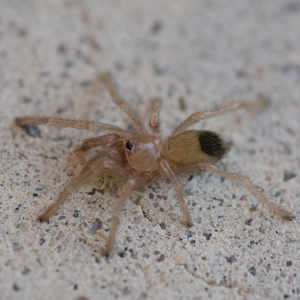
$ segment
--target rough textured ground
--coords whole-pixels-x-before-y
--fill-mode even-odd
[[[300,178],[300,1],[256,1],[250,0],[188,1],[41,1],[1,0],[0,5],[0,207],[0,299],[72,299],[76,300],[109,299],[300,299],[300,226],[299,222]],[[12,123],[16,116],[33,115],[55,115],[108,122],[131,129],[130,121],[111,103],[108,95],[97,82],[97,74],[107,70],[111,71],[122,94],[146,121],[151,108],[151,98],[163,96],[162,126],[164,136],[168,135],[180,120],[196,110],[234,100],[253,101],[262,94],[272,100],[270,107],[257,116],[241,111],[200,123],[195,127],[220,131],[233,142],[232,150],[223,163],[227,168],[247,174],[271,196],[272,200],[297,215],[296,221],[285,221],[265,208],[246,191],[230,182],[208,174],[182,177],[186,202],[196,226],[187,229],[172,185],[166,179],[153,182],[142,192],[132,193],[122,213],[116,244],[111,259],[101,257],[98,250],[105,245],[109,231],[111,214],[121,187],[117,189],[108,176],[100,177],[71,196],[68,201],[51,220],[49,224],[36,222],[36,217],[55,200],[66,184],[80,172],[82,165],[75,160],[74,151],[84,139],[99,133],[40,127],[40,138],[36,131],[30,136]]]

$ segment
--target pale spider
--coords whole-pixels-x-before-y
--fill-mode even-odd
[[[233,103],[213,110],[201,111],[194,113],[181,123],[167,139],[162,139],[160,132],[159,113],[160,115],[161,99],[155,99],[153,112],[149,122],[151,133],[145,128],[137,114],[119,95],[109,74],[104,74],[99,77],[105,84],[115,104],[132,119],[136,134],[132,134],[116,126],[92,121],[85,121],[48,117],[41,118],[33,117],[16,118],[16,123],[36,126],[43,124],[59,127],[94,130],[102,130],[110,133],[106,135],[87,139],[83,142],[81,150],[85,151],[92,148],[101,146],[102,150],[88,162],[79,176],[73,181],[67,185],[55,203],[43,214],[39,217],[39,221],[47,221],[67,199],[69,194],[75,191],[108,168],[117,177],[125,183],[122,193],[113,211],[111,228],[105,251],[106,256],[110,253],[113,247],[118,225],[118,218],[126,200],[135,186],[145,185],[155,177],[169,178],[177,190],[178,198],[188,226],[192,226],[192,220],[184,200],[181,184],[175,174],[192,173],[202,170],[217,174],[247,188],[250,192],[264,204],[287,219],[294,219],[293,215],[267,199],[248,178],[236,173],[230,172],[216,166],[215,163],[224,157],[230,149],[230,144],[224,141],[220,135],[212,131],[196,130],[186,130],[191,126],[199,121],[242,108],[264,108],[268,102],[262,99],[251,104],[245,103]]]

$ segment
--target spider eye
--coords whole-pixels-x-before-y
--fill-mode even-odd
[[[131,151],[132,150],[134,146],[131,141],[128,141],[126,144],[126,148]]]

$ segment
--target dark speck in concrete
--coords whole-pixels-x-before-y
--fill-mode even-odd
[[[25,266],[23,270],[22,271],[22,275],[26,275],[30,273],[31,270],[27,267]]]
[[[57,48],[57,52],[61,54],[65,54],[67,50],[66,46],[62,44],[60,44]]]
[[[254,266],[252,267],[249,269],[248,268],[249,273],[253,276],[256,276],[256,269]]]
[[[93,189],[89,192],[85,193],[89,195],[94,195],[96,190],[95,188]]]
[[[199,216],[196,220],[197,225],[198,224],[201,224],[202,222],[202,218],[200,217]]]
[[[22,88],[24,87],[24,82],[21,78],[19,81],[18,79],[19,87]]]
[[[27,104],[27,103],[31,103],[32,102],[32,98],[24,96],[23,99],[22,97],[23,102]],[[24,87],[24,83],[22,79],[21,80]]]
[[[39,194],[35,193],[34,192],[33,197],[38,197],[38,195]]]
[[[122,258],[126,256],[126,252],[124,251],[122,251],[117,254]]]
[[[40,132],[39,128],[35,126],[23,124],[20,124],[20,126],[25,133],[29,136],[35,138],[40,138],[41,135]]]
[[[78,218],[80,214],[80,210],[74,210],[73,216],[74,218]]]
[[[42,246],[45,242],[46,240],[43,238],[41,238],[39,242],[39,246],[40,244]]]
[[[287,261],[286,264],[287,267],[291,267],[292,265],[292,261]]]
[[[61,114],[65,112],[66,110],[67,112],[67,107],[62,107],[64,108],[58,108],[56,111],[57,114]]]
[[[161,195],[157,195],[157,199],[167,200],[169,198],[167,196]]]
[[[21,288],[16,284],[18,283],[14,283],[12,287],[14,291],[19,291]]]
[[[134,218],[134,223],[136,224],[140,224],[142,221],[142,217],[140,216]]]
[[[251,226],[251,224],[253,221],[253,220],[251,217],[249,220],[248,218],[245,222],[246,225]]]
[[[247,73],[243,70],[237,70],[236,72],[236,76],[239,78],[243,78],[247,76]]]
[[[153,205],[153,207],[158,207],[160,205],[156,202],[154,202]],[[147,217],[147,214],[145,212],[144,217]],[[144,212],[143,211],[143,213],[144,213]],[[146,214],[146,215],[145,216],[145,214]]]
[[[284,4],[284,10],[288,12],[293,12],[298,11],[300,7],[300,3],[295,1],[293,2],[289,2]]]
[[[97,219],[93,221],[91,229],[89,231],[90,234],[95,235],[98,230],[102,228],[102,222],[99,218],[95,218]]]
[[[165,230],[166,228],[166,226],[164,222],[161,222],[160,225],[161,229]]]
[[[154,66],[154,70],[155,74],[159,76],[159,75],[163,75],[163,74],[167,73],[168,69],[166,68],[155,65]]]
[[[128,287],[125,287],[122,292],[122,295],[125,296],[131,294],[131,292]]]
[[[115,65],[116,70],[121,71],[125,70],[124,69],[124,64],[121,62],[116,62]]]
[[[250,212],[253,212],[257,210],[257,205],[252,205],[249,209]]]
[[[80,296],[75,299],[76,300],[90,300],[90,299],[84,296]]]
[[[233,263],[237,261],[237,260],[234,255],[233,255],[226,257],[227,262],[232,264]]]
[[[50,72],[46,71],[42,71],[40,74],[41,77],[48,77],[50,74]]]
[[[285,182],[291,179],[296,177],[297,176],[294,172],[286,170],[284,172],[284,180]]]
[[[22,205],[23,204],[20,204],[14,209],[18,211]]]
[[[216,201],[219,201],[219,206],[223,206],[224,200],[219,198],[213,197],[210,198]]]
[[[17,242],[13,242],[12,247],[13,251],[16,252],[20,252],[23,248],[24,247]]]
[[[185,111],[186,111],[187,107],[187,105],[184,97],[181,96],[179,99],[179,106],[180,110]],[[189,181],[193,179],[193,175],[191,175],[189,179]]]
[[[275,193],[274,196],[275,197],[277,197],[281,195],[281,192],[279,191]]]
[[[20,29],[18,33],[19,38],[20,37],[23,37],[27,35],[27,33],[26,29]]]
[[[241,196],[240,200],[245,201],[248,199],[248,195],[245,195]]]
[[[133,250],[134,249],[129,249],[130,257],[133,259],[137,259],[138,255],[138,252]]]
[[[64,65],[66,68],[71,68],[73,65],[72,61],[66,61]]]
[[[206,239],[206,241],[209,241],[212,235],[211,233],[203,233],[203,237],[204,235]]]
[[[165,258],[164,254],[161,254],[159,258],[158,257],[157,262],[162,262]]]
[[[195,236],[195,233],[191,231],[188,230],[186,233],[187,234],[187,238],[189,238],[193,236],[194,234]]]
[[[160,21],[156,21],[152,26],[150,30],[152,34],[155,34],[162,30],[163,25],[162,24]]]
[[[98,192],[103,195],[105,192],[105,190],[103,189],[97,189]]]
[[[83,80],[80,84],[80,87],[84,88],[87,87],[91,86],[93,83],[92,81],[88,80],[84,81]]]

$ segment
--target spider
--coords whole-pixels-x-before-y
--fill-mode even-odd
[[[74,181],[68,183],[54,204],[37,219],[42,222],[50,219],[67,199],[69,195],[100,174],[106,169],[110,169],[115,176],[125,183],[122,193],[113,211],[110,232],[104,253],[108,256],[113,248],[118,225],[118,218],[126,200],[133,189],[137,186],[145,185],[153,179],[158,177],[163,178],[169,178],[175,187],[180,205],[188,226],[193,226],[192,219],[188,210],[183,196],[182,187],[176,174],[192,173],[203,170],[219,175],[247,188],[250,192],[264,204],[287,219],[294,219],[293,215],[279,206],[269,201],[259,189],[245,176],[225,170],[215,164],[226,155],[230,149],[230,144],[223,139],[218,133],[204,130],[186,130],[191,126],[200,121],[232,111],[243,108],[249,109],[254,107],[260,109],[266,106],[268,101],[261,99],[251,104],[241,102],[237,102],[212,110],[201,111],[194,113],[176,127],[171,135],[166,139],[161,138],[159,117],[161,104],[161,99],[154,99],[153,112],[149,122],[151,133],[145,128],[137,114],[118,94],[110,74],[106,72],[99,77],[106,87],[114,103],[131,118],[136,134],[130,133],[116,126],[98,122],[65,119],[52,117],[28,117],[16,118],[16,124],[21,125],[30,125],[35,126],[44,124],[59,127],[93,130],[101,130],[109,133],[108,134],[87,139],[82,143],[81,150],[86,151],[95,147],[102,147],[98,154],[88,161],[81,173]]]

